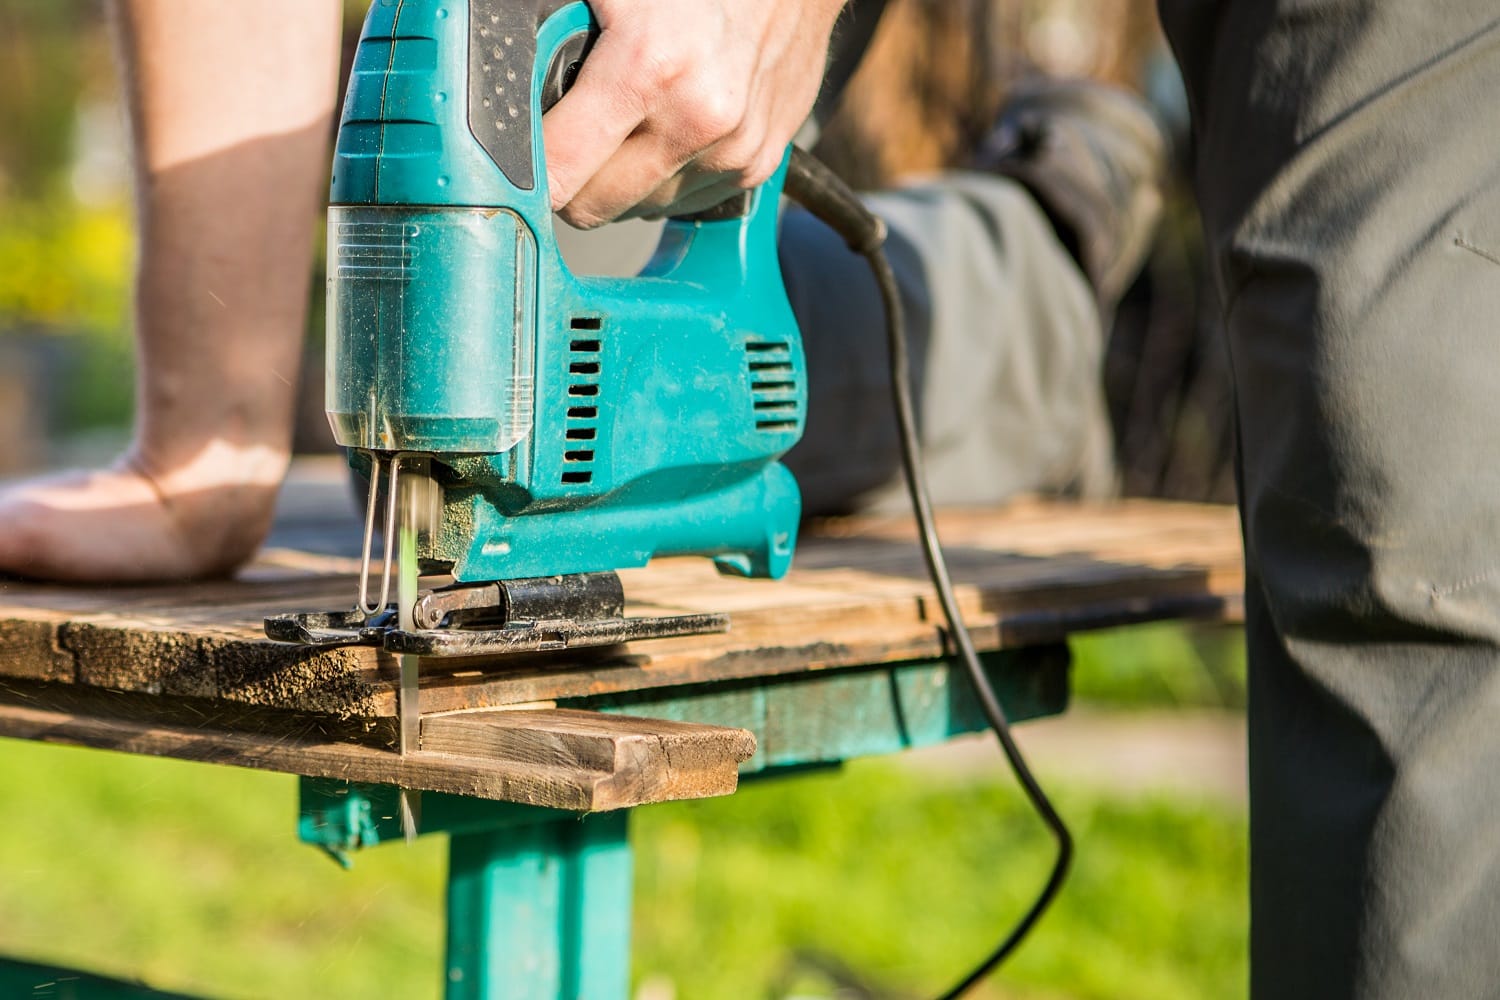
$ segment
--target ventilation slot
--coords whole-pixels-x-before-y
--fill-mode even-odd
[[[580,338],[570,340],[566,361],[568,381],[566,409],[564,467],[559,480],[565,485],[582,485],[592,482],[595,449],[592,444],[597,436],[598,406],[592,402],[600,393],[599,379],[602,371],[601,340]],[[569,326],[574,331],[598,331],[603,325],[598,317],[572,317]]]
[[[773,433],[782,433],[798,430],[801,418],[801,406],[797,396],[798,386],[790,346],[786,341],[748,341],[745,346],[747,370],[749,374],[755,426],[758,430]]]

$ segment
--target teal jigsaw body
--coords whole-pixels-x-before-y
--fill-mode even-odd
[[[800,337],[782,284],[775,245],[781,174],[751,194],[739,217],[669,221],[654,257],[638,277],[622,279],[576,276],[565,265],[555,242],[541,141],[543,94],[577,68],[594,25],[589,8],[576,0],[376,0],[364,25],[337,142],[329,223],[329,416],[339,443],[357,454],[430,456],[443,493],[441,526],[426,543],[425,556],[451,564],[460,582],[569,574],[639,566],[655,555],[703,554],[729,573],[777,577],[790,565],[800,510],[798,486],[778,459],[801,435],[805,412],[805,369]]]

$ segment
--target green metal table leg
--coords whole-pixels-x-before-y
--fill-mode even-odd
[[[577,818],[552,819],[522,826],[453,835],[449,843],[447,1000],[627,1000],[629,988],[630,922],[632,891],[632,858],[627,836],[627,813],[622,811]]]
[[[587,814],[431,793],[422,796],[422,834],[449,834],[446,996],[451,1000],[624,1000],[628,998],[633,864],[628,838],[628,811]],[[402,838],[394,788],[306,778],[301,783],[299,836],[347,866],[354,851]]]

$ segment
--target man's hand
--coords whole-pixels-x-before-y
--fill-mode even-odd
[[[602,32],[569,92],[542,121],[552,207],[574,226],[588,229],[621,217],[679,214],[706,209],[769,178],[779,165],[785,147],[810,112],[822,80],[831,30],[844,0],[590,0]]]

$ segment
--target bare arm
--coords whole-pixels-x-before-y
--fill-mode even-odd
[[[117,15],[134,140],[141,252],[135,292],[140,355],[139,407],[135,448],[146,467],[165,476],[217,443],[283,453],[287,449],[317,214],[326,193],[326,149],[336,88],[339,5],[335,0],[258,0],[254,3],[203,3],[199,0],[116,0]]]
[[[134,313],[139,362],[135,433],[131,448],[113,468],[25,483],[0,495],[0,571],[73,580],[163,579],[226,572],[251,555],[267,529],[277,486],[286,467],[316,219],[326,183],[326,148],[336,91],[339,0],[257,0],[253,3],[206,3],[201,0],[113,0],[133,135],[140,241]]]

